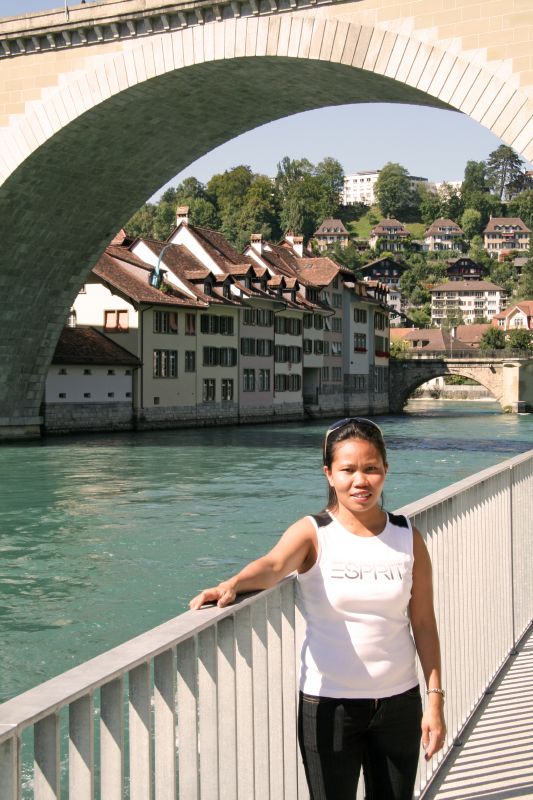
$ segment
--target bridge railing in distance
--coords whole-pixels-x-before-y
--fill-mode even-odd
[[[418,359],[444,359],[487,360],[517,359],[522,360],[526,360],[533,359],[533,352],[531,351],[502,349],[498,350],[483,350],[479,348],[473,348],[466,350],[459,350],[454,348],[450,350],[413,349],[400,352],[391,355],[391,359],[403,360]]]
[[[296,732],[297,663],[304,626],[292,577],[272,589],[242,598],[227,609],[208,608],[183,614],[1,705],[0,706],[0,799],[85,800],[94,797],[103,800],[177,800],[307,800],[308,795],[297,749]],[[421,758],[416,790],[419,797],[533,616],[533,539],[529,505],[533,487],[533,450],[402,508],[425,535],[433,561],[436,608],[443,652],[448,737],[445,750],[428,763]]]

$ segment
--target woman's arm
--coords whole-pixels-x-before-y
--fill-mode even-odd
[[[250,591],[265,589],[275,585],[291,572],[308,570],[316,559],[317,545],[316,532],[309,518],[303,518],[288,528],[273,549],[266,555],[248,564],[237,574],[215,587],[205,589],[189,603],[190,609],[198,609],[206,603],[216,602],[219,607],[223,607],[233,602],[238,594]]]
[[[411,625],[417,651],[422,667],[426,683],[428,689],[441,688],[441,669],[440,646],[434,611],[431,561],[424,541],[419,531],[413,528],[413,542],[414,560],[412,593],[409,609]],[[422,744],[426,751],[425,757],[428,761],[444,744],[446,729],[443,711],[444,697],[435,691],[427,695],[427,702],[422,721]]]

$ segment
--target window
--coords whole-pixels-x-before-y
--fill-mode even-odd
[[[292,392],[296,392],[301,390],[301,376],[297,374],[292,374],[287,376],[287,390]]]
[[[275,320],[275,332],[279,334],[301,335],[302,327],[302,323],[300,319],[283,317],[277,316]]]
[[[153,351],[153,378],[177,378],[177,350],[165,350],[157,349]]]
[[[92,370],[90,369],[84,369],[83,372],[84,375],[90,375],[92,374]]]
[[[233,379],[222,379],[222,402],[232,402],[234,394],[234,383]]]
[[[243,312],[243,325],[256,325],[256,314],[254,309],[245,308]]]
[[[332,326],[332,330],[335,332],[342,332],[342,318],[340,317],[335,317],[331,319]]]
[[[153,398],[153,405],[159,405],[160,403],[160,397],[158,396]]]
[[[203,347],[203,366],[218,366],[219,362],[219,352],[218,348],[214,347]]]
[[[67,396],[66,393],[59,393],[58,395],[59,399],[66,399]]]
[[[107,394],[108,398],[114,398],[114,392],[108,392]]]
[[[241,355],[246,356],[251,356],[255,355],[256,349],[256,340],[252,338],[241,338]]]
[[[367,324],[367,313],[366,309],[354,308],[354,322],[358,323]]]
[[[317,355],[323,355],[324,353],[324,345],[325,343],[321,340],[315,340],[314,343],[314,354]]]
[[[332,367],[332,381],[337,382],[341,382],[342,380],[342,368],[340,367]]]
[[[108,369],[107,371],[107,375],[115,375],[115,370],[113,369]]]
[[[358,333],[354,333],[354,352],[366,352],[367,347],[366,340],[366,334]]]
[[[132,397],[132,393],[130,392],[126,392],[125,395],[126,398],[130,398]]]
[[[77,317],[75,309],[71,309],[67,320],[67,327],[71,328],[75,328],[77,324]]]
[[[274,315],[273,311],[265,309],[256,309],[256,325],[266,327],[271,327],[274,323]]]
[[[178,333],[178,327],[177,312],[161,311],[155,311],[153,315],[153,329],[154,333],[163,334]]]
[[[203,393],[202,397],[204,402],[214,402],[216,398],[216,383],[215,379],[203,379]]]
[[[329,368],[328,366],[324,366],[321,370],[321,377],[323,381],[329,381]]]
[[[113,310],[109,311],[104,311],[104,330],[110,330],[124,332],[129,330],[129,314],[128,310]]]
[[[332,342],[331,345],[331,355],[334,356],[340,356],[342,353],[342,346],[341,342]]]
[[[203,290],[205,295],[211,296],[212,294],[212,283],[208,281],[207,280],[204,284]]]
[[[316,315],[315,313],[314,318],[314,328],[317,330],[322,330],[324,326],[323,323],[323,317],[320,315]]]
[[[126,376],[130,376],[132,373],[132,371],[128,369],[126,369],[124,373]]]
[[[304,329],[310,329],[313,325],[313,314],[309,313],[305,313],[304,316],[303,321],[303,325]]]
[[[235,366],[237,363],[237,350],[234,348],[219,348],[219,364],[222,366]]]
[[[272,340],[266,339],[258,339],[256,342],[256,352],[257,356],[272,357],[274,349],[274,344]]]
[[[342,294],[337,293],[333,293],[333,305],[336,309],[342,307]]]
[[[83,396],[88,399],[91,398],[91,393],[89,392],[85,392]]]
[[[255,370],[251,369],[243,369],[243,392],[251,392],[255,391]]]
[[[61,375],[67,375],[68,373],[66,368],[62,368],[58,370],[58,374]]]
[[[275,392],[283,392],[287,390],[287,375],[280,374],[276,374],[274,379],[275,387]]]
[[[259,381],[258,390],[261,392],[270,391],[270,376],[271,374],[269,369],[259,369]]]
[[[312,353],[313,349],[313,340],[306,338],[304,338],[303,343],[303,350],[304,354],[308,355]]]
[[[196,355],[195,351],[185,351],[185,371],[190,373],[196,371]]]
[[[202,314],[200,318],[201,323],[200,328],[202,333],[211,334],[233,335],[234,322],[233,317],[227,316],[222,316],[206,314]]]
[[[196,315],[191,313],[186,313],[185,318],[185,335],[196,335]]]

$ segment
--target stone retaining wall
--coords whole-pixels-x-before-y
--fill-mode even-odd
[[[130,430],[134,429],[133,412],[131,402],[105,402],[103,403],[48,403],[44,405],[43,420],[43,431],[48,434],[67,434],[81,432],[119,431]]]

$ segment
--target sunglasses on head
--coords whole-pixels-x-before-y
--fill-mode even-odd
[[[378,431],[380,437],[383,441],[383,433],[380,427],[375,423],[373,421],[366,418],[356,417],[348,417],[336,421],[329,427],[325,435],[323,454],[324,462],[326,464],[326,452],[328,440],[331,434],[351,424],[354,424],[360,427],[368,427]]]

